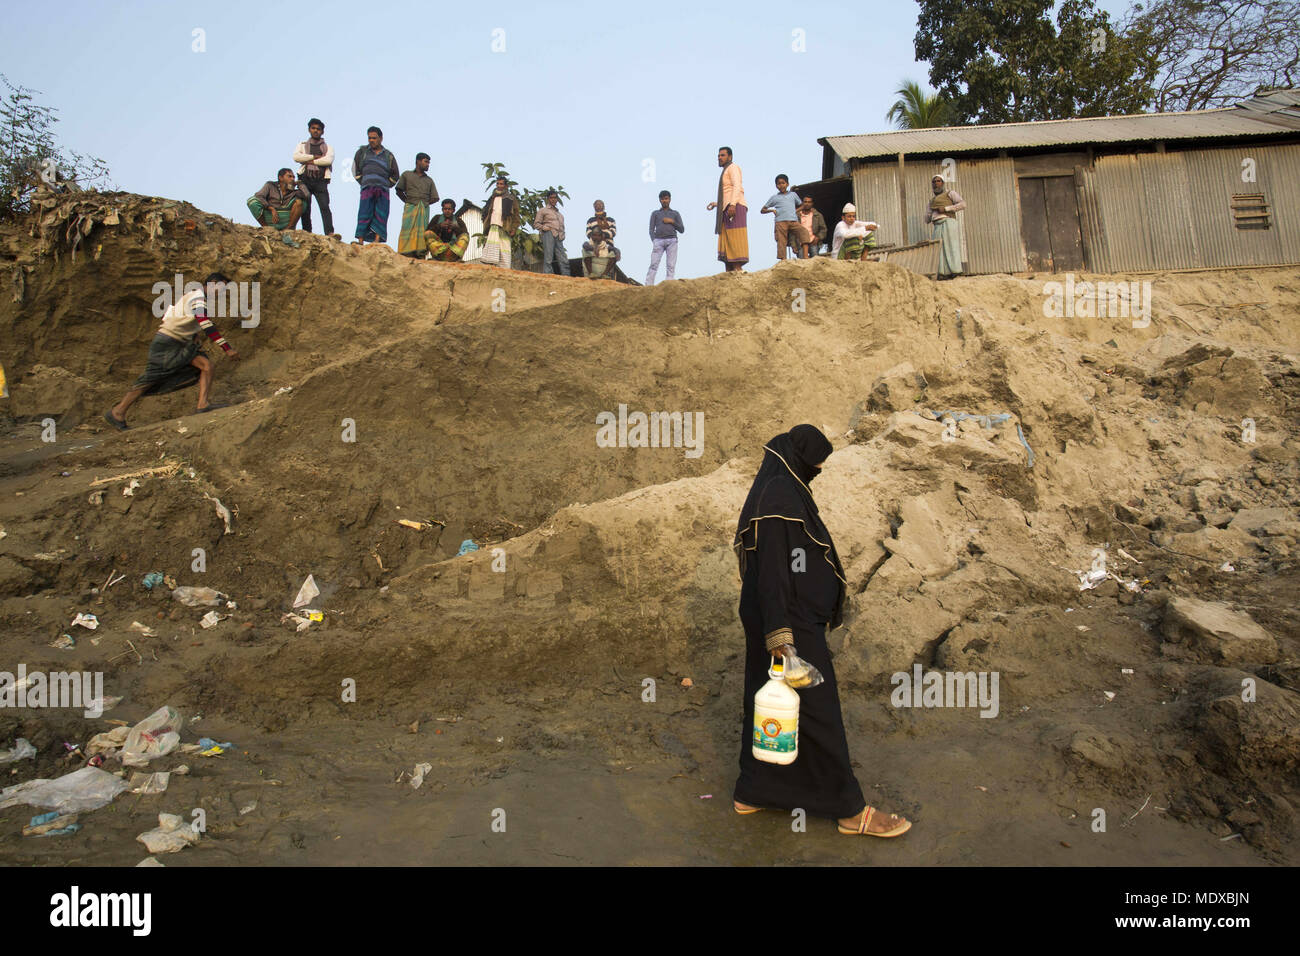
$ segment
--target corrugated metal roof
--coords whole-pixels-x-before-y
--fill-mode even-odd
[[[1287,129],[1300,129],[1300,90],[1274,90],[1234,106],[1208,110],[984,125],[889,131],[869,134],[819,138],[844,160],[922,153],[957,153],[965,151],[1145,141],[1272,135]]]
[[[1300,129],[1300,90],[1275,89],[1263,92],[1250,99],[1237,104],[1239,108],[1251,114],[1253,118],[1259,121],[1291,129]]]

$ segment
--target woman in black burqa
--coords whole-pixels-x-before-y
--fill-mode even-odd
[[[735,811],[746,815],[763,808],[802,809],[811,814],[836,818],[841,833],[889,837],[900,835],[912,826],[906,819],[869,808],[852,770],[834,671],[824,633],[841,622],[846,577],[830,536],[808,487],[833,449],[831,443],[814,425],[801,424],[767,442],[762,463],[742,510],[734,543],[743,579],[739,611],[746,636],[746,655],[741,770],[734,792]],[[771,657],[797,651],[798,655],[819,669],[825,679],[823,684],[800,691],[798,757],[792,764],[780,765],[759,761],[751,753],[755,694],[767,680]]]

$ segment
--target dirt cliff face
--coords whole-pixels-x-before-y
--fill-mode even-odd
[[[54,200],[1,232],[0,354],[10,385],[0,478],[0,612],[5,661],[101,671],[133,722],[166,702],[246,734],[250,760],[305,785],[318,752],[372,776],[364,799],[389,810],[337,826],[363,842],[407,813],[379,783],[434,745],[440,797],[467,807],[511,774],[535,774],[558,794],[627,767],[645,768],[648,791],[621,784],[586,808],[588,819],[629,811],[650,835],[732,826],[728,818],[644,822],[692,789],[714,789],[722,812],[740,739],[738,583],[730,539],[764,441],[802,421],[819,425],[837,447],[813,490],[850,579],[846,625],[830,637],[863,783],[919,821],[900,862],[1114,862],[1296,860],[1297,575],[1300,288],[1294,269],[1076,279],[1150,284],[1151,321],[1048,306],[1047,278],[976,277],[939,284],[889,265],[791,260],[765,272],[634,287],[403,259],[389,250],[241,226],[178,202],[118,194]],[[216,358],[215,398],[232,406],[196,417],[193,389],[136,403],[121,434],[101,419],[144,367],[158,282],[199,281],[215,269],[258,287],[257,323],[217,319],[242,360]],[[304,832],[320,863],[357,857],[331,854],[321,818],[363,798],[337,781],[324,796],[281,793],[269,840],[251,841],[240,816],[224,834],[232,861],[298,859]],[[998,713],[894,706],[893,676],[922,669],[1000,674]],[[0,710],[0,745],[24,735],[41,747],[36,776],[56,776],[49,747],[104,727]],[[150,570],[228,593],[238,605],[216,629],[140,581]],[[300,633],[281,619],[308,573],[320,584],[323,619]],[[666,860],[645,847],[581,842],[586,861]],[[668,413],[667,447],[636,447],[636,413]],[[102,621],[69,651],[47,646],[83,610]],[[405,730],[379,755],[359,743],[357,723]],[[704,860],[755,861],[726,840],[700,840]],[[978,837],[959,854],[941,836],[953,819]],[[623,448],[600,439],[605,413],[629,427]],[[1111,808],[1111,840],[1088,830],[1095,807]],[[842,859],[829,841],[784,859]],[[1029,819],[1023,840],[1004,840],[1010,818]],[[558,835],[511,858],[560,851]],[[15,859],[46,859],[4,837]],[[353,703],[339,700],[346,679],[364,689]],[[282,824],[311,805],[317,824]],[[132,852],[106,841],[98,861]],[[654,703],[642,698],[646,677],[661,689]],[[214,501],[234,512],[229,533]]]

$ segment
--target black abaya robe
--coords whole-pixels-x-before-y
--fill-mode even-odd
[[[801,808],[810,814],[835,818],[850,818],[863,810],[867,803],[852,771],[833,665],[825,639],[827,622],[838,623],[844,594],[843,572],[828,533],[817,512],[808,487],[832,446],[813,426],[800,426],[768,443],[768,451],[743,510],[735,542],[742,571],[740,615],[746,636],[743,730],[740,769],[733,799],[750,806],[785,809]],[[779,765],[757,760],[752,753],[754,694],[767,682],[771,658],[765,637],[786,628],[798,654],[818,668],[826,680],[817,687],[800,690],[798,757],[791,765]],[[796,549],[803,549],[802,570],[796,570]]]

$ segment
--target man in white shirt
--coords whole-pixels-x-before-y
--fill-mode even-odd
[[[842,220],[834,229],[831,253],[831,258],[859,260],[865,259],[868,253],[876,244],[876,231],[880,227],[873,221],[857,221],[856,216],[856,208],[851,202],[843,207]]]
[[[334,149],[323,140],[324,123],[316,118],[311,118],[308,124],[309,138],[298,145],[293,154],[294,161],[301,164],[298,171],[299,184],[311,195],[315,197],[320,209],[325,235],[333,234],[333,223],[328,191],[334,159]],[[312,233],[311,202],[308,197],[301,219],[301,229],[308,233]]]

